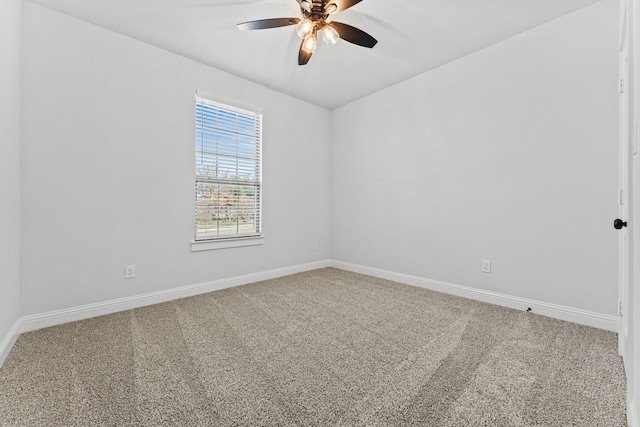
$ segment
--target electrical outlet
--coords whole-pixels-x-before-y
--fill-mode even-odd
[[[136,266],[134,265],[126,265],[125,268],[125,279],[135,278],[136,274]]]
[[[318,249],[318,244],[317,242],[313,242],[312,246],[312,250],[315,251],[319,250]]]
[[[482,260],[481,271],[485,273],[491,273],[491,261],[487,260]]]

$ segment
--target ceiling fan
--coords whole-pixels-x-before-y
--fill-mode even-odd
[[[238,28],[242,30],[254,30],[265,29],[296,25],[296,32],[302,39],[298,57],[298,65],[306,65],[315,51],[318,36],[318,32],[322,32],[323,38],[328,45],[334,45],[340,38],[351,43],[361,46],[371,48],[376,45],[377,40],[362,30],[346,24],[334,21],[328,22],[328,20],[333,14],[348,9],[363,0],[296,0],[300,6],[302,18],[276,18],[251,21],[237,24]]]

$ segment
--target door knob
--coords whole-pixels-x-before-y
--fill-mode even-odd
[[[623,227],[627,227],[627,222],[620,219],[615,219],[614,222],[614,228],[618,230],[622,229]]]

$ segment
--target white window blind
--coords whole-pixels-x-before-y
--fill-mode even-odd
[[[261,234],[261,115],[196,97],[196,225],[195,240],[200,241],[227,238],[257,236]]]

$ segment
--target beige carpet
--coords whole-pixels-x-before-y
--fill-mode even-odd
[[[625,383],[621,361],[616,352],[616,334],[334,269],[324,269],[23,334],[0,372],[0,426],[509,426],[625,426]]]

